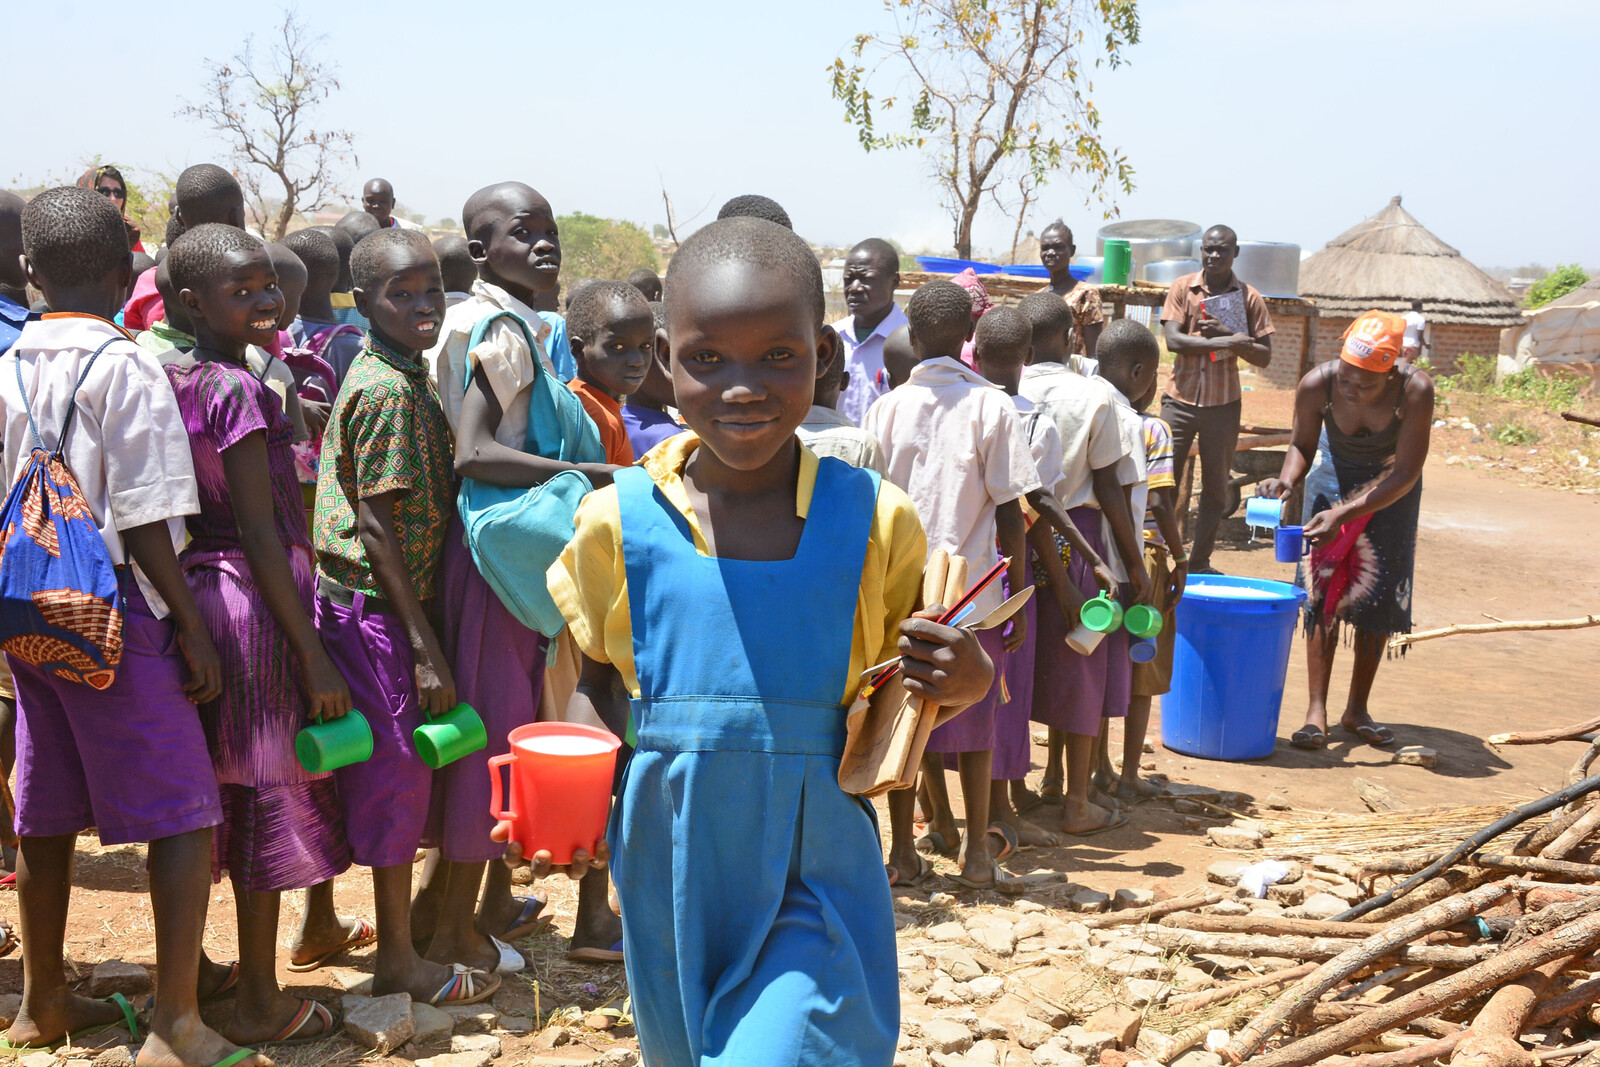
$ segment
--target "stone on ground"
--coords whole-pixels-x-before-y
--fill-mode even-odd
[[[1307,918],[1322,920],[1328,920],[1348,909],[1349,905],[1346,901],[1330,893],[1314,893],[1305,900],[1298,910]]]
[[[89,985],[89,995],[98,998],[106,998],[114,994],[130,996],[147,992],[152,988],[151,975],[143,966],[118,959],[110,959],[96,964],[91,973]]]
[[[1152,979],[1130,979],[1125,983],[1131,1005],[1137,1008],[1164,1001],[1172,993],[1172,987],[1168,983]]]
[[[451,1037],[450,1048],[451,1053],[486,1053],[492,1058],[498,1058],[502,1053],[502,1044],[499,1038],[490,1034],[461,1034]]]
[[[1436,750],[1422,746],[1405,746],[1395,751],[1392,760],[1394,764],[1419,766],[1430,769],[1436,767],[1438,756]]]
[[[357,1043],[386,1055],[412,1038],[416,1031],[410,996],[404,992],[380,997],[363,997],[348,995],[343,998],[345,1031]]]
[[[416,1067],[487,1067],[491,1062],[491,1056],[485,1051],[473,1051],[475,1052],[448,1053],[417,1060]]]
[[[1232,826],[1217,826],[1207,829],[1207,836],[1209,843],[1216,847],[1239,850],[1250,850],[1263,848],[1264,836],[1260,830],[1246,827]]]
[[[452,1035],[456,1021],[448,1012],[426,1003],[412,1003],[412,1014],[415,1030],[412,1040],[422,1045],[446,1039]]]
[[[1092,1033],[1107,1033],[1113,1036],[1117,1049],[1128,1049],[1134,1045],[1142,1024],[1142,1013],[1121,1005],[1110,1005],[1092,1014],[1084,1023],[1084,1029]]]
[[[1127,908],[1148,906],[1154,903],[1154,894],[1151,890],[1140,888],[1120,888],[1115,891],[1113,898],[1113,907],[1119,910]]]
[[[1207,867],[1206,874],[1208,881],[1225,886],[1237,886],[1240,879],[1240,872],[1248,865],[1242,862],[1230,860],[1222,860],[1214,863]]]
[[[962,1053],[973,1046],[974,1041],[971,1031],[965,1026],[951,1019],[935,1018],[921,1025],[923,1043],[934,1053]]]

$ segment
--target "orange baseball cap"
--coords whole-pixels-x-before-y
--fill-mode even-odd
[[[1386,372],[1393,368],[1401,352],[1406,325],[1404,318],[1397,314],[1372,309],[1356,318],[1344,334],[1341,359],[1369,371]]]

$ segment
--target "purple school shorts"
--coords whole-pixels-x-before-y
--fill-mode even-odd
[[[995,674],[990,688],[982,699],[932,731],[925,750],[929,753],[959,753],[989,751],[993,749],[997,705],[1007,657],[1003,644],[1002,627],[977,632],[979,643],[993,662]]]
[[[412,734],[425,719],[417,698],[411,649],[399,617],[371,609],[358,592],[351,607],[340,605],[318,592],[315,623],[328,654],[349,685],[355,709],[365,716],[373,732],[374,747],[371,759],[335,771],[353,863],[373,868],[412,864],[427,820],[433,771],[417,756]]]
[[[103,845],[148,842],[218,825],[222,818],[217,781],[197,709],[182,692],[186,670],[171,623],[153,616],[130,568],[120,568],[119,581],[125,600],[122,656],[113,684],[103,691],[61,679],[9,656],[17,693],[16,750],[17,754],[16,827],[20,836],[43,837],[71,834],[96,826]]]

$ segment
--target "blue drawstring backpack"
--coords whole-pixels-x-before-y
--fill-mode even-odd
[[[474,565],[509,612],[522,623],[552,638],[564,628],[566,622],[548,592],[545,574],[574,535],[574,516],[579,503],[594,486],[578,471],[562,471],[540,485],[525,489],[498,486],[464,478],[457,500]],[[577,396],[553,377],[538,358],[538,347],[529,324],[513,312],[503,310],[487,315],[473,327],[468,346],[469,357],[493,322],[505,317],[520,327],[528,341],[537,373],[531,392],[524,452],[568,463],[600,463],[606,459],[598,430]]]
[[[32,415],[18,357],[15,363],[17,382],[35,444],[28,463],[6,497],[0,521],[0,650],[60,678],[104,690],[114,682],[123,647],[123,608],[116,572],[92,513],[64,459],[65,444],[76,406],[70,403],[54,452],[46,449]],[[97,358],[117,337],[98,347],[85,365],[74,389],[74,398]]]

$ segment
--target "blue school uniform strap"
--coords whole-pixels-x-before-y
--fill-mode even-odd
[[[478,570],[510,613],[525,625],[553,638],[566,624],[548,591],[545,574],[575,533],[575,510],[592,486],[585,475],[568,469],[529,489],[498,486],[470,478],[464,479],[457,499],[468,546]],[[481,318],[472,329],[468,345],[468,358],[494,322],[506,318],[520,328],[529,344],[535,375],[530,398],[524,452],[571,464],[604,462],[605,455],[598,431],[576,395],[549,374],[538,357],[539,349],[530,325],[513,311],[497,310]]]

